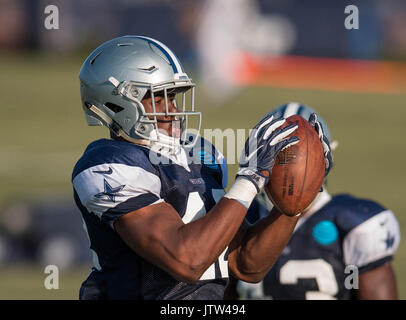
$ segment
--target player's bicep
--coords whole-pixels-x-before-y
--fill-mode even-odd
[[[398,299],[396,280],[395,274],[391,264],[388,262],[379,267],[365,272],[359,275],[359,290],[357,290],[357,298],[361,300],[393,300]]]
[[[171,233],[175,229],[180,227],[183,223],[176,211],[171,205],[165,202],[160,202],[162,203],[155,204],[127,213],[116,220],[113,225],[116,232],[127,242],[133,247],[144,250],[144,249],[149,250],[150,245],[150,241],[157,241],[161,242],[167,238],[167,233]]]
[[[144,207],[135,211],[130,212],[117,219],[114,223],[114,229],[125,243],[135,252],[146,260],[162,269],[166,271],[176,278],[182,277],[182,274],[179,261],[176,257],[174,253],[176,253],[179,241],[177,231],[184,224],[178,214],[172,206],[164,201],[160,203]]]

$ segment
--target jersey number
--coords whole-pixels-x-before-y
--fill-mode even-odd
[[[198,192],[191,192],[188,198],[186,211],[182,219],[184,223],[188,223],[197,219],[201,217],[206,214],[206,210],[202,199]],[[226,248],[221,254],[217,260],[207,269],[201,277],[200,280],[209,280],[219,278],[228,278],[228,263],[225,257],[226,252],[228,248]],[[225,193],[223,189],[212,189],[212,195],[216,203],[221,199]]]
[[[318,285],[319,291],[309,291],[305,293],[306,300],[328,300],[337,299],[333,296],[338,293],[338,286],[332,266],[322,259],[316,259],[312,260],[289,260],[280,270],[280,284],[298,284],[298,279],[315,279]]]

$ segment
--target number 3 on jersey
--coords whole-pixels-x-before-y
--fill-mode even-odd
[[[202,199],[198,192],[191,192],[188,198],[186,211],[182,219],[184,223],[188,223],[193,221],[201,217],[206,214],[206,210]],[[227,252],[228,246],[221,254],[217,260],[207,269],[200,279],[201,280],[209,280],[219,278],[228,278],[228,262],[225,258],[226,250]],[[212,189],[212,195],[216,203],[222,198],[225,193],[223,189]]]
[[[315,279],[319,288],[319,291],[310,291],[306,292],[306,300],[328,300],[337,299],[333,296],[338,293],[338,287],[332,266],[322,259],[316,259],[312,260],[289,260],[280,270],[280,284],[297,284],[299,278],[308,279]]]

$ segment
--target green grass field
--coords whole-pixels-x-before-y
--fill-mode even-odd
[[[33,199],[44,196],[71,195],[70,177],[73,166],[89,142],[100,137],[108,137],[107,128],[87,127],[80,105],[78,74],[82,59],[61,56],[47,57],[0,55],[0,77],[1,99],[0,118],[2,123],[0,127],[0,206],[5,206],[9,199]],[[328,189],[331,193],[348,192],[358,196],[375,199],[394,211],[399,220],[402,234],[406,233],[405,170],[403,165],[406,154],[404,135],[406,124],[405,95],[393,95],[284,89],[255,87],[244,89],[224,105],[211,106],[209,100],[197,91],[197,106],[203,113],[203,128],[251,128],[264,113],[283,102],[296,101],[312,106],[322,115],[329,125],[333,138],[340,142],[335,154],[335,166],[329,175]],[[90,270],[81,269],[73,272],[60,272],[60,290],[45,290],[43,283],[46,276],[40,266],[33,266],[7,269],[0,266],[0,299],[77,299],[79,286]],[[406,300],[406,275],[401,271],[406,270],[406,249],[403,240],[393,262],[397,275],[400,297]],[[230,177],[234,175],[237,166],[230,164]]]

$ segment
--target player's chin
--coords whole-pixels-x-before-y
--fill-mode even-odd
[[[170,123],[158,123],[158,129],[160,133],[175,138],[180,138],[181,134],[181,131],[178,125],[174,125],[171,121]],[[175,122],[177,121],[172,121]]]

